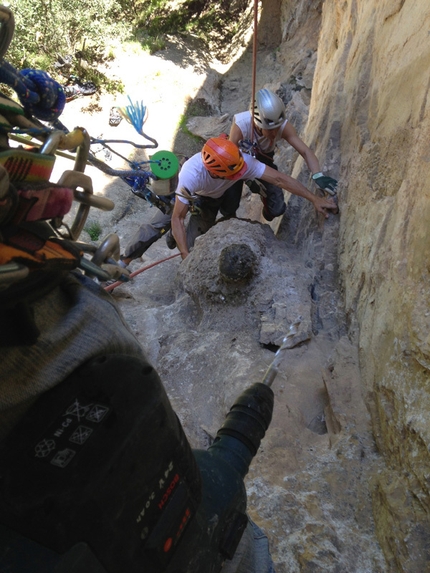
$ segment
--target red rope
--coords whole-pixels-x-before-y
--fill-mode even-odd
[[[254,122],[254,107],[255,95],[256,77],[257,43],[257,37],[258,15],[258,0],[254,0],[254,22],[253,45],[253,56],[252,79],[252,88],[251,111],[251,120],[252,132],[251,143],[254,143],[254,128],[253,130]]]
[[[178,253],[176,254],[175,254],[160,260],[152,263],[133,272],[129,275],[129,278],[132,278],[137,275],[161,263],[176,257],[180,255],[182,253]],[[118,286],[124,284],[124,282],[122,281],[117,281],[103,288],[108,292],[111,291]]]

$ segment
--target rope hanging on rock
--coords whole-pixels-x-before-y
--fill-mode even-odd
[[[254,20],[253,43],[253,55],[252,78],[252,88],[251,111],[251,126],[254,126],[254,117],[255,97],[256,75],[257,46],[257,38],[258,16],[258,0],[254,0]],[[255,135],[254,133],[254,129],[252,129],[251,143],[253,144]]]

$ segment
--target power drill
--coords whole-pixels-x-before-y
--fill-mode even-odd
[[[10,573],[216,573],[234,554],[247,524],[244,478],[271,421],[274,398],[269,384],[256,383],[242,393],[231,408],[212,445],[206,450],[192,450],[156,371],[145,360],[122,355],[106,355],[95,358],[81,367],[64,381],[40,397],[0,447],[0,571]]]

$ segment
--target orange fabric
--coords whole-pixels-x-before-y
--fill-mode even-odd
[[[0,264],[6,264],[12,262],[22,263],[31,269],[47,268],[70,269],[76,268],[80,260],[82,253],[74,246],[69,244],[63,240],[54,238],[45,240],[25,230],[20,230],[15,234],[6,243],[0,243]]]

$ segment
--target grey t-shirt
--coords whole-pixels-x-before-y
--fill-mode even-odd
[[[120,353],[142,357],[143,353],[140,345],[125,322],[113,299],[92,280],[79,273],[68,273],[57,288],[32,305],[35,323],[41,333],[36,343],[31,346],[0,347],[0,441],[19,420],[40,394],[55,386],[66,378],[79,366],[95,356],[108,353]]]

